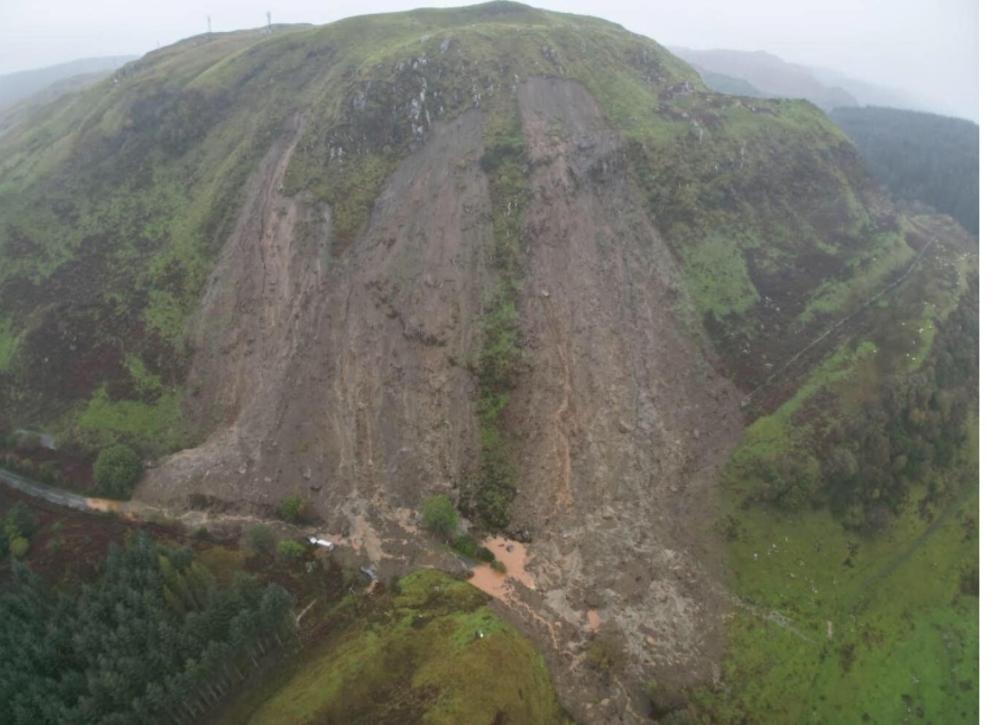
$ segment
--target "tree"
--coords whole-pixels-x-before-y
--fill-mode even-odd
[[[102,494],[115,498],[124,499],[129,497],[143,470],[141,459],[133,449],[123,444],[116,444],[101,450],[93,466],[93,478]]]
[[[305,547],[297,541],[290,539],[286,539],[279,542],[277,549],[279,555],[282,559],[289,560],[294,560],[302,558],[306,552]]]
[[[245,677],[237,667],[245,654],[257,662],[272,640],[282,644],[286,635],[293,637],[292,596],[276,584],[265,588],[239,570],[225,587],[213,581],[189,551],[157,545],[141,532],[124,549],[113,544],[97,580],[69,594],[44,586],[21,561],[11,561],[10,575],[0,589],[0,642],[18,657],[0,658],[0,722],[13,725],[62,722],[122,723],[143,722],[181,723],[202,721],[238,679]],[[187,600],[179,607],[173,606],[180,595]]]
[[[269,555],[274,551],[276,544],[275,535],[269,527],[261,524],[256,524],[249,527],[246,532],[245,541],[247,547],[254,555]]]
[[[447,496],[440,494],[427,499],[423,502],[421,510],[424,525],[433,532],[441,536],[446,540],[450,539],[456,531],[458,526],[458,515],[453,504]]]
[[[307,506],[306,502],[299,494],[282,499],[278,506],[278,514],[282,519],[291,523],[299,523],[305,518]]]

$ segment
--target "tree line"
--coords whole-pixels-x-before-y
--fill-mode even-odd
[[[182,725],[199,721],[270,650],[295,637],[291,594],[273,583],[265,586],[244,573],[236,573],[229,585],[220,585],[187,549],[160,546],[144,533],[137,534],[124,548],[112,545],[98,579],[71,594],[51,590],[23,563],[12,561],[12,579],[0,592],[0,650],[7,655],[0,659],[0,721],[12,725],[50,723],[99,723],[107,725],[162,722]]]

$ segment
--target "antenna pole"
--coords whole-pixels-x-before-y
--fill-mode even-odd
[[[271,33],[272,29],[271,24],[271,11],[267,11],[266,15],[267,17],[267,32]]]
[[[207,32],[208,36],[212,34],[212,25],[211,16],[207,14]]]

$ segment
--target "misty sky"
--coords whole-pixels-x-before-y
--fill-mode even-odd
[[[701,48],[764,49],[790,61],[830,68],[860,79],[904,90],[933,110],[978,120],[978,0],[658,0],[649,4],[627,0],[542,0],[530,4],[550,9],[595,15],[613,20],[662,44]],[[423,0],[171,0],[153,3],[130,0],[0,0],[0,74],[86,57],[143,53],[206,30],[206,15],[211,14],[215,32],[263,25],[266,10],[272,10],[274,22],[328,22],[352,15],[427,6],[456,6],[470,3]]]

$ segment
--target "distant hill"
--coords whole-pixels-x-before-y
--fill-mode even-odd
[[[672,52],[695,67],[706,80],[707,76],[718,81],[718,85],[709,84],[716,90],[727,93],[726,77],[742,80],[767,97],[805,98],[827,111],[834,108],[859,105],[858,99],[844,88],[822,82],[812,70],[801,65],[787,62],[776,56],[763,51],[713,50],[697,50],[685,48],[672,48]]]
[[[979,229],[979,127],[970,121],[932,114],[891,108],[870,107],[866,108],[839,108],[831,112],[831,117],[855,143],[864,158],[869,169],[894,195],[903,199],[921,201],[954,218],[963,226],[977,236]]]
[[[724,94],[762,98],[769,96],[745,80],[737,77],[709,71],[703,68],[696,68],[705,84],[713,90]]]
[[[914,110],[920,110],[923,106],[922,102],[907,93],[897,89],[881,86],[858,79],[830,69],[811,66],[807,68],[813,76],[822,83],[841,88],[856,97],[859,106],[873,106]]]
[[[87,58],[42,68],[8,74],[0,76],[0,110],[6,109],[60,81],[76,77],[109,73],[137,57],[135,56],[115,56],[111,57]]]

